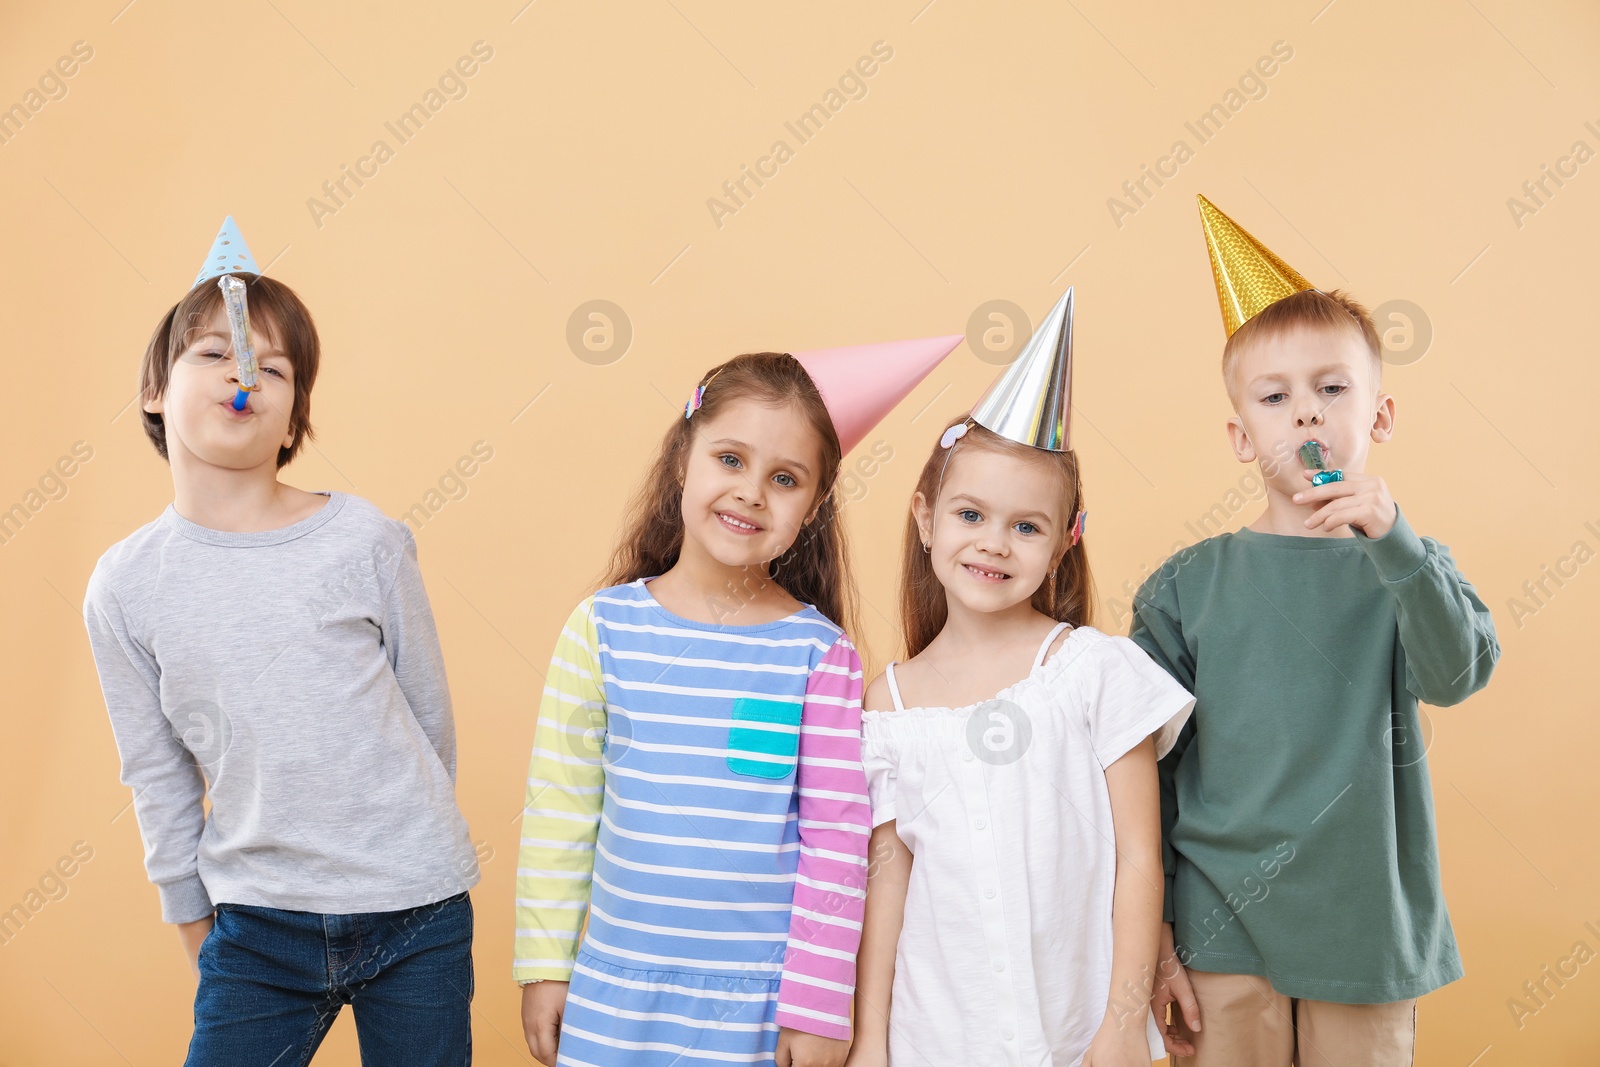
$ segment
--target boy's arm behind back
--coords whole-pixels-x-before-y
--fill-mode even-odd
[[[382,628],[383,641],[398,683],[417,721],[453,781],[456,773],[456,745],[452,705],[438,633],[421,575],[415,540],[408,528],[403,528],[403,543],[390,563],[389,585]]]

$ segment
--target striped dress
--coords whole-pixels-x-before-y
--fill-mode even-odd
[[[569,980],[558,1067],[655,1067],[773,1062],[779,1026],[847,1040],[863,905],[870,817],[861,752],[861,665],[850,639],[811,605],[770,624],[724,627],[680,618],[661,607],[642,580],[600,591],[574,609],[557,643],[543,695],[529,774],[517,875],[515,978]]]

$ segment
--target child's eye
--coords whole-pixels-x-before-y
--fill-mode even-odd
[[[733,469],[738,469],[741,465],[739,458],[731,453],[724,453],[717,458],[726,466]]]
[[[1285,398],[1287,394],[1281,392],[1274,393],[1262,398],[1262,403],[1272,404],[1276,404],[1280,402]]]
[[[784,487],[794,487],[798,485],[797,480],[791,475],[784,472],[774,476],[774,480]]]
[[[1038,527],[1030,522],[1024,521],[1016,524],[1016,529],[1021,533],[1026,534],[1030,534],[1038,532]]]
[[[981,521],[981,514],[972,509],[963,509],[957,513],[962,521],[970,523]]]
[[[1322,390],[1325,394],[1335,396],[1342,394],[1348,387],[1343,384],[1330,384],[1322,387]]]
[[[272,375],[280,379],[286,379],[285,373],[278,368],[269,366],[261,368],[263,373]]]

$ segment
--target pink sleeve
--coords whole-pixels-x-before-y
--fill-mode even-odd
[[[836,1039],[851,1038],[850,1016],[863,914],[871,817],[861,750],[862,666],[850,638],[841,636],[811,673],[803,709],[797,778],[800,852],[789,936],[775,1019],[781,1026]]]

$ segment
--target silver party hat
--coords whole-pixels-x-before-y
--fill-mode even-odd
[[[1073,288],[1069,287],[1014,361],[993,384],[972,410],[971,420],[1008,440],[1059,453],[1070,450],[1070,427],[1072,372]]]

